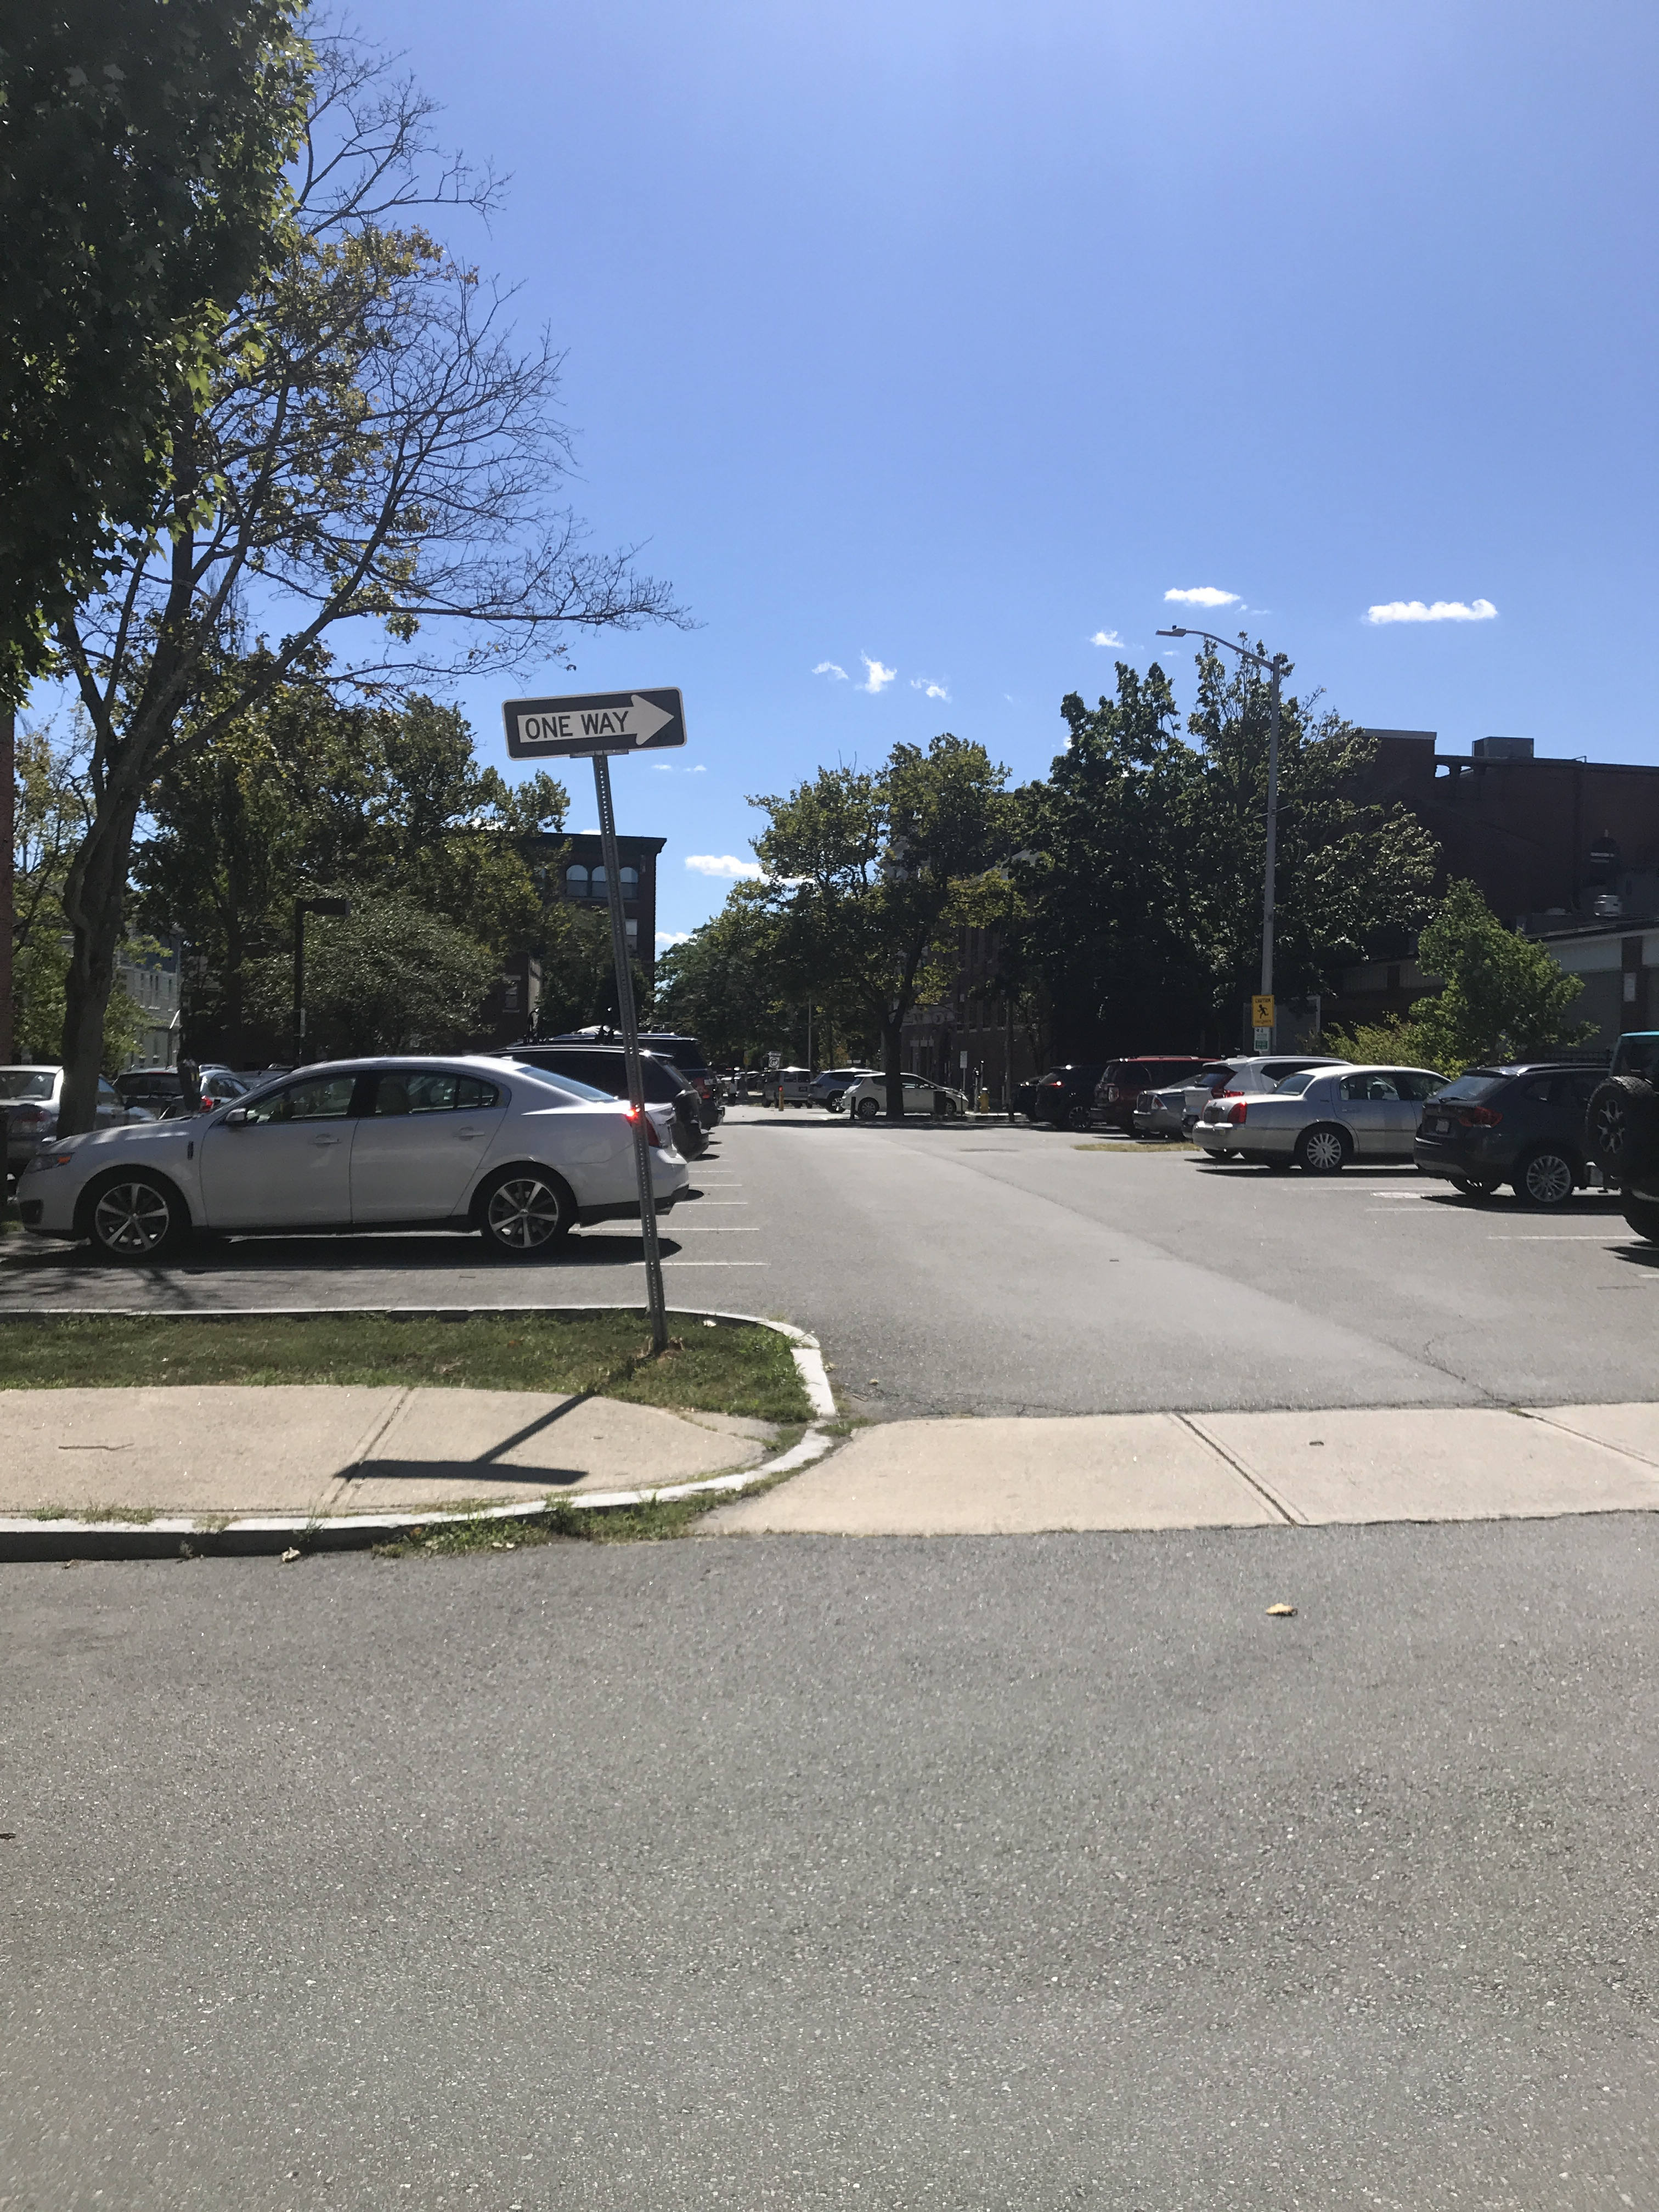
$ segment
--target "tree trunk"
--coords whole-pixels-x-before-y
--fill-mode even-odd
[[[884,1058],[886,1087],[886,1112],[889,1119],[903,1119],[902,1073],[901,1061],[902,1016],[898,1018],[883,1021]]]
[[[68,872],[63,902],[72,934],[71,956],[65,980],[65,1011],[62,1048],[64,1077],[58,1132],[65,1137],[95,1127],[98,1080],[101,1067],[105,1016],[113,986],[123,927],[127,873],[137,805],[118,804],[91,826]]]

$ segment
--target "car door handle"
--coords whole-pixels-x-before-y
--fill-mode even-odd
[[[333,1146],[342,1141],[337,1134],[319,1134],[313,1137],[310,1141],[313,1146],[321,1147]]]
[[[456,1132],[457,1138],[463,1142],[475,1139],[478,1133],[476,1129],[469,1127],[459,1128]]]

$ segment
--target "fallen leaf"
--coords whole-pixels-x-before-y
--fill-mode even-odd
[[[1292,1605],[1281,1602],[1271,1605],[1266,1610],[1269,1617],[1288,1618],[1295,1616],[1297,1608]]]
[[[298,1548],[290,1547],[281,1553],[281,1563],[286,1564],[299,1560],[302,1555]]]

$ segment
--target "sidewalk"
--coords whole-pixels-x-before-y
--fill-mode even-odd
[[[486,1503],[538,1502],[546,1496],[677,1484],[757,1464],[776,1434],[767,1422],[706,1413],[678,1413],[599,1397],[448,1388],[224,1385],[0,1390],[0,1518],[21,1516],[333,1516]]]
[[[1401,1409],[901,1421],[863,1430],[841,1451],[766,1493],[718,1508],[699,1524],[702,1534],[927,1534],[1447,1521],[1659,1510],[1659,1404],[1540,1408],[1534,1411]]]

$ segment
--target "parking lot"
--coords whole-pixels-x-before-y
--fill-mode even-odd
[[[694,1178],[701,1194],[664,1223],[670,1304],[776,1315],[819,1334],[842,1400],[867,1415],[1223,1409],[1300,1406],[1531,1404],[1651,1396],[1659,1250],[1631,1236],[1613,1200],[1591,1192],[1547,1213],[1522,1209],[1510,1194],[1470,1200],[1403,1166],[1352,1169],[1328,1180],[1213,1164],[1177,1147],[1131,1146],[1002,1123],[854,1127],[839,1116],[739,1107],[730,1113]],[[0,1306],[40,1311],[88,1305],[586,1304],[644,1297],[638,1232],[622,1222],[579,1232],[551,1262],[520,1267],[490,1261],[475,1239],[425,1236],[223,1240],[155,1270],[110,1269],[69,1249],[9,1237],[0,1258]]]

